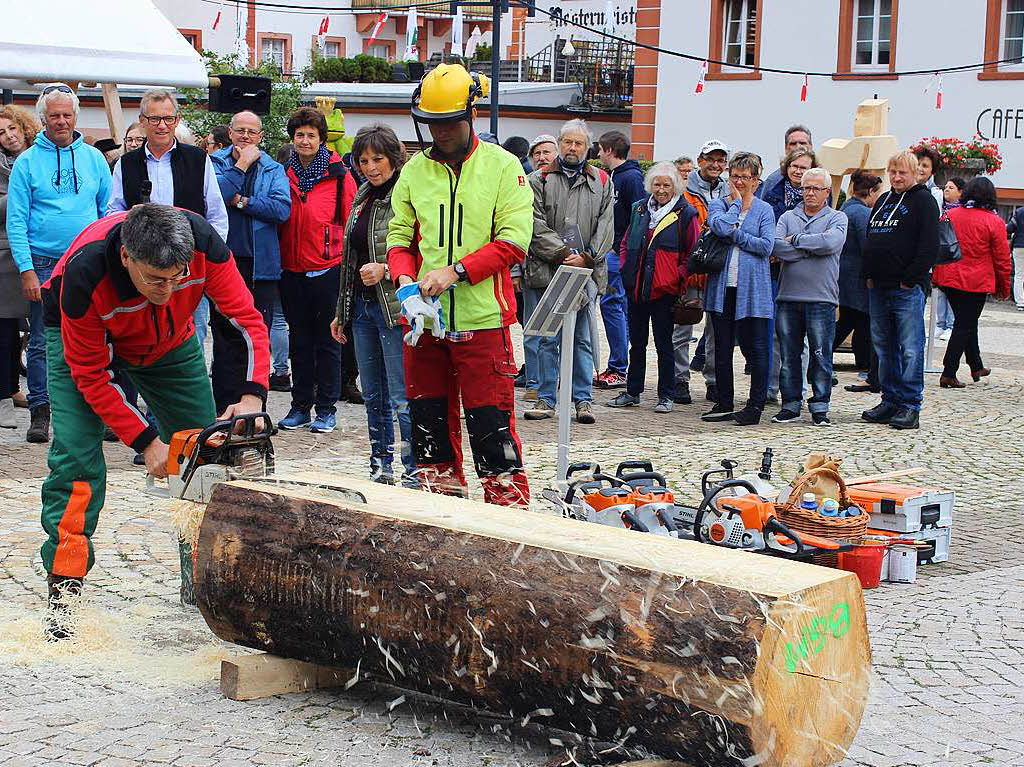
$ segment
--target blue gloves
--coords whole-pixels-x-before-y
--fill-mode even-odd
[[[435,338],[443,338],[445,334],[443,308],[437,298],[425,297],[420,292],[419,284],[415,282],[397,288],[397,297],[401,304],[401,313],[409,322],[411,329],[404,337],[404,343],[414,347],[425,330],[427,320],[431,321],[431,331]]]

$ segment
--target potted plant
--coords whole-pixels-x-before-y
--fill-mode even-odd
[[[992,174],[1001,169],[1002,157],[996,144],[985,141],[980,134],[976,134],[969,142],[956,138],[943,138],[933,137],[919,141],[912,149],[927,145],[935,149],[943,161],[941,167],[935,169],[935,183],[941,187],[952,177],[962,177],[965,181],[980,175]]]

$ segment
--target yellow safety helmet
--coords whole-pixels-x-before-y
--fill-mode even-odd
[[[469,72],[461,64],[441,64],[432,70],[423,77],[413,94],[412,101],[412,116],[417,120],[427,122],[437,122],[459,119],[471,120],[473,104],[480,98],[489,95],[490,83],[488,78],[482,74]]]

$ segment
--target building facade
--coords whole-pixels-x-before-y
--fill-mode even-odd
[[[648,160],[695,154],[702,142],[714,136],[734,148],[759,152],[770,171],[780,159],[786,126],[801,122],[811,128],[816,146],[828,139],[851,137],[856,104],[875,95],[890,101],[889,130],[904,146],[932,136],[969,139],[977,133],[999,145],[1004,167],[992,177],[1004,202],[1024,202],[1024,92],[1019,81],[1024,79],[1024,4],[1018,0],[707,0],[683,3],[672,0],[637,0],[637,42],[756,68],[752,70],[710,63],[702,93],[695,94],[701,63],[645,49],[637,49],[632,122],[634,146]],[[908,76],[904,72],[1006,60],[1018,60],[941,76],[942,109],[935,108],[940,81],[932,75]],[[828,72],[828,77],[809,77],[806,101],[800,101],[804,77],[761,72],[756,67]]]

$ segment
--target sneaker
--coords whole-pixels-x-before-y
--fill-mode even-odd
[[[639,396],[630,395],[628,392],[622,392],[606,404],[608,407],[619,408],[631,407],[634,406],[639,405],[640,400]]]
[[[578,423],[585,424],[594,424],[596,421],[596,417],[593,411],[593,407],[592,402],[586,401],[584,402],[576,402],[576,419]]]
[[[741,410],[733,413],[732,417],[735,425],[746,426],[759,424],[762,414],[762,410],[748,405]]]
[[[336,417],[334,413],[320,414],[318,413],[316,417],[313,421],[309,431],[316,433],[331,433],[336,427]]]
[[[26,434],[26,441],[30,443],[44,443],[49,442],[50,418],[50,404],[44,404],[31,409],[31,422]]]
[[[513,382],[515,388],[526,388],[526,380],[525,365],[520,368],[520,369],[515,377]]]
[[[524,417],[529,420],[540,420],[553,417],[555,413],[554,407],[543,400],[538,399],[532,407],[524,412]]]
[[[343,386],[342,397],[343,400],[351,404],[364,404],[364,399],[357,385],[355,380],[350,380]]]
[[[829,418],[827,413],[812,413],[812,421],[815,426],[829,427],[833,425]]]
[[[711,410],[701,416],[701,420],[708,422],[719,422],[732,420],[734,411],[733,405],[725,406],[717,403]]]
[[[269,382],[269,388],[271,391],[286,392],[291,392],[291,381],[290,374],[285,373],[283,374],[271,374]]]
[[[795,423],[800,421],[800,413],[784,408],[777,413],[772,419],[772,423]]]
[[[305,411],[294,407],[292,407],[286,417],[277,423],[279,428],[285,430],[295,430],[308,427],[311,423],[311,419],[309,411]]]
[[[893,416],[898,412],[899,408],[886,402],[882,402],[872,408],[862,412],[861,418],[869,423],[889,423]]]
[[[526,388],[523,395],[522,400],[529,402],[534,402],[538,401],[538,393],[537,389],[533,388]]]
[[[709,385],[706,389],[706,393],[705,400],[713,402],[717,402],[718,398],[717,391],[717,387],[714,385]]]
[[[889,419],[889,423],[890,427],[900,430],[910,430],[919,428],[919,412],[910,408],[902,407]]]
[[[688,382],[678,382],[676,385],[673,399],[675,404],[687,405],[692,404],[692,399],[689,388]]]
[[[844,386],[844,389],[849,392],[853,392],[858,393],[863,392],[880,393],[880,389],[869,384],[865,383],[863,384],[852,384]]]
[[[605,389],[624,388],[627,382],[625,375],[616,371],[607,370],[597,376],[595,385],[599,388]]]
[[[661,414],[673,412],[674,404],[672,399],[662,398],[658,402],[653,408],[653,412]]]

